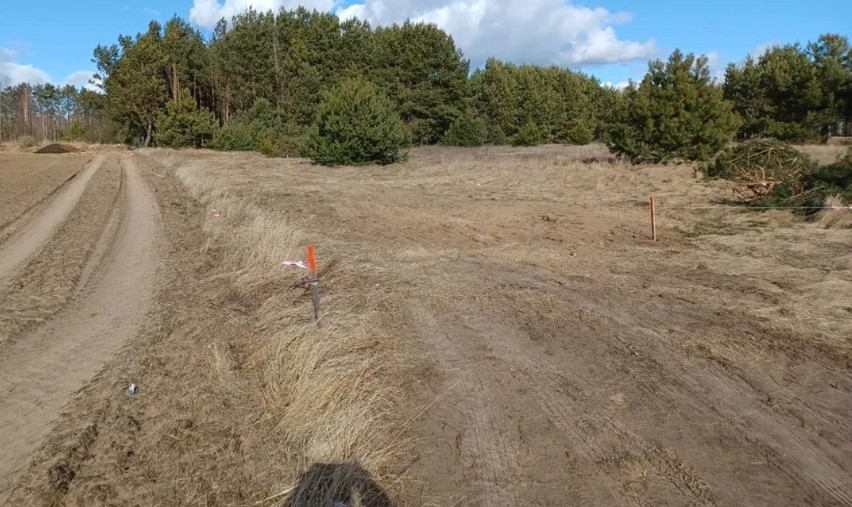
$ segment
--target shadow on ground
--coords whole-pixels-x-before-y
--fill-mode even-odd
[[[376,483],[371,474],[356,463],[341,463],[339,464],[316,464],[303,474],[294,490],[284,503],[284,507],[396,507],[389,497]]]

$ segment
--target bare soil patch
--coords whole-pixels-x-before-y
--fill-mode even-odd
[[[44,206],[36,210],[28,216],[23,217],[9,227],[12,231],[0,246],[0,280],[8,279],[21,267],[28,258],[37,253],[42,246],[49,240],[75,206],[87,187],[90,180],[99,169],[102,159],[98,158],[82,170],[79,178],[76,178],[47,201]]]
[[[41,445],[68,398],[108,362],[119,347],[143,325],[152,294],[158,249],[158,214],[153,201],[131,159],[122,160],[127,182],[123,214],[118,232],[109,249],[109,254],[98,267],[97,282],[87,289],[87,294],[68,306],[63,312],[22,338],[4,347],[0,363],[0,420],[4,431],[0,437],[0,478],[0,500],[7,496],[18,474]],[[68,464],[60,464],[48,473],[54,488],[66,491],[76,474]],[[96,427],[86,429],[87,440],[94,440],[98,431]],[[107,194],[106,201],[115,203]],[[117,163],[117,158],[106,163]]]
[[[37,157],[31,154],[1,154],[0,159],[0,241],[10,233],[11,224],[36,207],[50,197],[79,173],[85,163],[93,158],[77,155],[70,157]]]

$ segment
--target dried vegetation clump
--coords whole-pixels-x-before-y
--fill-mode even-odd
[[[262,440],[277,442],[276,468],[290,470],[291,477],[281,477],[278,482],[295,486],[311,467],[340,463],[376,478],[382,489],[393,491],[398,485],[399,475],[394,466],[406,449],[397,410],[407,359],[395,337],[380,332],[373,319],[384,298],[354,271],[320,254],[321,288],[323,292],[321,326],[314,323],[308,295],[298,280],[303,275],[280,266],[283,259],[302,259],[306,237],[281,213],[268,210],[230,194],[222,182],[207,175],[202,168],[183,164],[175,172],[192,194],[221,215],[206,220],[207,248],[221,252],[224,273],[234,281],[235,292],[222,298],[223,304],[250,312],[256,325],[241,343],[222,341],[210,344],[211,380],[249,410],[258,412],[257,432],[263,433]]]
[[[785,143],[769,140],[758,140],[745,142],[727,148],[720,153],[714,161],[706,166],[706,173],[709,177],[731,180],[737,183],[735,193],[746,199],[756,199],[772,194],[776,187],[783,185],[789,188],[793,195],[801,194],[800,181],[816,168],[814,162],[795,148]]]

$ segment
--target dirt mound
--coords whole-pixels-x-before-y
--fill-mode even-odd
[[[80,151],[80,150],[73,146],[65,144],[54,143],[46,146],[36,151],[35,153],[42,154],[55,154],[76,153]]]

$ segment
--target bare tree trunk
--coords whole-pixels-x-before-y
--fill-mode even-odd
[[[177,101],[179,98],[179,79],[177,67],[177,63],[173,63],[172,66],[173,83],[172,86],[173,96],[173,100]]]
[[[281,70],[279,52],[277,33],[277,16],[273,15],[273,28],[271,36],[272,42],[274,62],[276,88],[276,107],[280,110],[282,99],[283,91]]]

